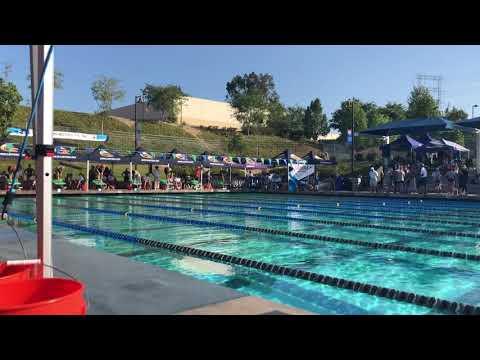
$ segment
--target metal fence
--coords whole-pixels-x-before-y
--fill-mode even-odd
[[[188,153],[199,154],[205,151],[217,154],[222,154],[239,155],[257,157],[273,157],[287,149],[299,156],[303,156],[310,151],[320,152],[325,151],[338,160],[348,157],[349,151],[344,145],[331,142],[323,142],[319,144],[295,142],[288,139],[274,139],[257,138],[253,136],[249,138],[244,138],[244,143],[247,150],[242,153],[233,149],[229,146],[230,138],[226,136],[222,137],[218,140],[210,140],[192,137],[184,137],[160,135],[142,134],[141,141],[141,146],[151,152],[167,152],[175,148]],[[109,139],[105,146],[124,153],[128,153],[134,150],[135,144],[135,136],[134,132],[109,131]],[[64,142],[82,149],[97,147],[100,143],[96,142],[76,141],[69,140]],[[57,127],[58,130],[67,131],[76,131],[67,127]]]

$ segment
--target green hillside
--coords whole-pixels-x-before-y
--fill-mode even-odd
[[[242,135],[242,140],[245,145],[244,151],[239,154],[229,148],[230,136],[220,131],[210,131],[206,129],[194,129],[175,124],[163,123],[143,123],[142,125],[142,146],[148,150],[156,152],[166,152],[175,147],[183,151],[193,153],[200,153],[204,151],[220,154],[227,153],[231,155],[257,156],[266,157],[274,156],[287,148],[301,156],[311,150],[321,151],[317,144],[293,141],[274,136],[250,136]],[[124,152],[131,152],[134,148],[134,123],[113,118],[92,114],[59,110],[54,111],[54,130],[75,131],[89,133],[101,133],[102,119],[104,123],[104,132],[109,135],[109,141],[104,145]],[[24,128],[30,108],[21,107],[14,118],[13,126]],[[82,148],[98,146],[98,143],[78,142],[68,142]],[[19,138],[11,138],[15,141]]]

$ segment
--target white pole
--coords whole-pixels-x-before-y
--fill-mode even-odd
[[[51,246],[52,228],[52,158],[37,154],[36,161],[37,186],[36,193],[37,242],[37,256],[41,259],[43,264],[52,265],[52,250]],[[34,125],[34,134],[35,132],[34,144],[53,145],[53,104],[54,82],[54,56],[53,52],[45,72],[43,87],[39,90],[44,92],[38,104]],[[35,95],[46,58],[51,45],[30,45],[31,75],[31,81],[32,95]],[[43,273],[44,277],[53,277],[53,272],[50,267],[43,267]]]
[[[90,166],[90,162],[88,159],[86,165],[87,166],[86,173],[86,187],[88,193],[89,190],[89,181],[90,175],[89,177]]]
[[[200,181],[200,190],[203,191],[203,165],[201,165]]]
[[[132,182],[133,178],[133,173],[132,175],[133,169],[132,162],[129,163],[130,177],[130,182]]]
[[[480,174],[480,130],[475,133],[476,147],[476,159],[475,163],[476,169],[477,174]]]

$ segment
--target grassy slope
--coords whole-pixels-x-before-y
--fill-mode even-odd
[[[142,123],[142,146],[153,151],[168,151],[175,147],[187,152],[200,153],[206,150],[217,154],[228,153],[232,155],[238,155],[228,149],[228,138],[223,135],[203,129],[199,131],[194,135],[183,129],[180,125],[164,123]],[[257,156],[257,140],[259,145],[259,155],[265,157],[275,156],[286,148],[288,148],[301,156],[311,150],[318,150],[312,145],[300,143],[274,136],[247,136],[242,136],[246,147],[244,153],[239,155]],[[54,115],[54,128],[60,130],[75,131],[89,133],[101,133],[102,116],[84,113],[55,110]],[[116,119],[103,117],[105,133],[109,134],[110,138],[106,145],[112,148],[127,152],[134,149],[134,127],[124,123]],[[29,111],[28,107],[21,107],[14,118],[13,126],[24,127]],[[98,145],[98,143],[89,143],[83,142],[77,145],[84,147]]]
[[[312,150],[320,151],[315,145],[301,142],[297,142],[274,136],[242,136],[246,147],[243,154],[237,154],[227,148],[228,137],[205,129],[199,129],[195,135],[183,129],[180,125],[161,123],[163,124],[142,123],[142,147],[152,151],[168,151],[175,147],[184,151],[198,154],[206,150],[210,152],[220,154],[227,153],[234,155],[257,156],[257,142],[260,156],[265,157],[275,156],[287,148],[301,156]],[[91,114],[58,110],[54,111],[54,128],[60,130],[75,131],[89,133],[101,133],[102,116]],[[105,133],[110,134],[110,139],[105,145],[112,148],[127,152],[134,149],[134,128],[116,119],[103,117]],[[14,118],[13,126],[24,127],[29,111],[28,107],[21,107]],[[349,169],[348,164],[343,162],[337,169],[342,173],[347,173]],[[99,143],[90,143],[82,142],[74,145],[84,147],[97,147]],[[2,170],[14,163],[9,161],[2,161],[0,168]],[[324,169],[326,173],[334,173],[337,167],[330,167]],[[125,167],[117,165],[114,172],[118,175]],[[80,171],[72,168],[71,171],[76,174]],[[144,172],[146,168],[141,167],[139,171]],[[12,138],[12,141],[18,141],[20,138]]]

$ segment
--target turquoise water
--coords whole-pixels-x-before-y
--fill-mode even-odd
[[[350,198],[254,194],[220,194],[92,196],[54,198],[54,218],[59,221],[118,232],[159,241],[175,243],[196,248],[290,267],[361,282],[478,306],[480,302],[480,262],[397,251],[374,249],[356,245],[330,243],[312,239],[192,225],[164,223],[153,219],[132,218],[128,216],[89,212],[81,209],[88,208],[173,217],[179,219],[191,219],[324,235],[337,238],[394,244],[474,254],[480,254],[480,238],[473,236],[480,233],[480,227],[475,219],[480,210],[473,202],[428,201],[372,198]],[[431,309],[297,279],[267,273],[239,266],[232,266],[132,244],[58,227],[55,232],[80,245],[92,247],[189,275],[271,300],[321,314],[436,314]],[[374,224],[381,226],[400,227],[401,231],[319,223],[314,220],[332,220],[363,225]],[[17,199],[13,207],[15,211],[33,213],[34,203],[32,199]],[[469,233],[466,237],[447,234],[428,234],[415,232],[416,229]],[[256,214],[276,216],[273,220],[254,216]],[[203,210],[216,210],[212,214]],[[229,211],[237,214],[225,214]]]

